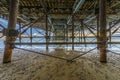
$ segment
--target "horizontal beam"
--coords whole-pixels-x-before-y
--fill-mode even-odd
[[[27,8],[29,9],[34,8],[39,9],[43,9],[43,6],[19,6],[20,9]],[[63,10],[68,9],[72,11],[72,8],[64,7],[58,7],[60,8],[56,7],[52,8],[54,7],[46,7],[50,10],[52,9],[55,10],[62,9]]]
[[[17,43],[17,42],[13,44],[18,45],[45,45],[47,43],[45,42],[41,42],[37,43],[39,42],[35,43]],[[49,42],[48,44],[54,45],[63,44],[72,44],[72,42]],[[85,42],[87,43],[83,42],[74,42],[74,44],[101,44],[101,42]],[[120,42],[108,42],[108,44],[120,44]]]
[[[21,38],[45,38],[45,36],[21,36]],[[51,38],[62,38],[67,37],[71,38],[71,36],[48,36]],[[87,36],[84,38],[97,38],[94,36]],[[82,38],[84,37],[75,36],[75,38]],[[116,37],[114,38],[120,37],[120,36],[112,36],[111,37]],[[109,37],[111,36],[107,36]],[[19,38],[19,37],[18,36],[18,38]]]

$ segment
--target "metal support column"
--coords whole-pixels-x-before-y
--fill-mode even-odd
[[[99,42],[99,29],[100,31],[99,22],[99,15],[96,15],[97,21],[97,42]],[[99,44],[97,44],[97,49],[99,49]]]
[[[68,35],[69,37],[68,32],[69,34],[68,24],[66,22],[66,43],[69,41],[69,38]],[[66,44],[66,46],[68,49],[68,44]]]
[[[72,50],[74,50],[74,13],[72,16]]]
[[[48,44],[49,40],[48,31],[48,15],[46,13],[46,51],[48,51]]]
[[[22,30],[21,29],[21,23],[19,21],[19,30],[20,28],[19,40],[20,44],[22,41],[21,38],[22,40],[21,34]],[[20,46],[21,46],[22,45],[20,45]]]
[[[81,24],[81,34],[83,34],[83,37],[84,43],[86,43],[85,33],[84,28],[84,26],[83,19],[80,20]],[[85,48],[87,45],[85,44]]]
[[[32,37],[33,39],[32,34],[32,25],[30,28],[30,42],[32,46]]]
[[[64,43],[66,40],[66,29],[64,24],[64,37],[63,35],[64,39]]]
[[[99,19],[100,31],[100,35],[99,40],[103,42],[101,43],[99,48],[100,54],[100,62],[107,62],[107,49],[106,51],[107,45],[107,38],[106,25],[106,0],[98,0],[100,1],[99,4]]]
[[[111,27],[111,23],[109,23],[109,38],[109,42],[111,42],[112,36],[111,28],[110,27]],[[108,45],[111,47],[111,44]]]
[[[52,38],[53,42],[55,42],[55,29],[52,30],[54,38],[53,36]],[[54,24],[53,27],[54,29]]]
[[[80,26],[78,27],[79,33],[79,42],[81,42],[80,39]]]
[[[17,16],[18,10],[18,6],[19,0],[10,0],[10,9],[9,18],[8,27],[8,31],[12,29],[15,29],[16,28]],[[15,41],[15,38],[14,37],[10,37],[8,34],[6,37],[5,47],[4,52],[3,63],[6,63],[11,62],[12,50],[13,49],[11,45],[10,44],[10,43]]]

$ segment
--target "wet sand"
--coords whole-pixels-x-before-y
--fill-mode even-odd
[[[89,53],[76,59],[76,62],[72,62],[72,63],[66,61],[53,58],[44,56],[34,53],[33,53],[26,51],[16,49],[13,51],[12,62],[7,64],[2,64],[3,50],[2,48],[0,51],[0,80],[120,80],[120,55],[112,54],[113,53],[108,53],[108,63],[104,64],[99,62],[99,54],[95,51]],[[71,51],[65,52],[69,54],[64,54],[63,52],[58,54],[58,52],[54,51],[53,51],[49,53],[51,53],[51,55],[53,55],[66,58],[71,58],[76,56],[80,54],[79,52],[70,53],[70,52]]]

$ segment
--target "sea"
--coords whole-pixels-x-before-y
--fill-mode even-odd
[[[87,51],[96,47],[98,46],[95,44],[85,44],[87,45],[83,44],[75,44],[74,46],[74,50],[79,51]],[[34,50],[36,49],[40,51],[46,51],[46,45],[16,45],[14,46],[26,49],[30,49],[31,51],[31,49]],[[118,54],[120,54],[120,44],[108,44],[108,45],[107,49]],[[56,48],[61,47],[66,49],[67,50],[72,50],[72,45],[70,44],[68,45],[49,45],[49,50],[52,51]],[[35,38],[34,40],[34,37],[32,41],[34,42],[32,43],[37,42],[45,42],[46,41],[45,38]],[[4,49],[5,45],[4,44],[5,39],[1,38],[0,39],[0,48],[3,49]],[[96,38],[86,38],[86,42],[96,42],[97,41]],[[112,37],[111,41],[114,42],[120,42],[120,37]],[[30,39],[28,38],[22,38],[22,40],[21,41],[26,43],[30,43]],[[73,41],[77,42],[80,40],[77,38]],[[18,39],[14,42],[19,42],[19,38],[16,38]],[[97,47],[95,50],[97,51]],[[70,39],[69,41],[71,41]]]

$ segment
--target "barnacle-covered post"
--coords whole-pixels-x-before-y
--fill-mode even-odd
[[[14,46],[12,43],[16,40],[17,31],[15,30],[16,26],[17,19],[18,9],[19,0],[10,0],[10,9],[8,10],[10,10],[9,14],[9,18],[8,27],[6,31],[6,36],[5,47],[4,52],[3,63],[6,63],[11,62],[12,51]]]
[[[106,51],[107,45],[107,38],[106,25],[106,1],[108,0],[98,0],[100,1],[99,4],[99,18],[100,32],[99,41],[101,41],[101,44],[99,45],[100,57],[100,62],[107,62],[107,49]]]

